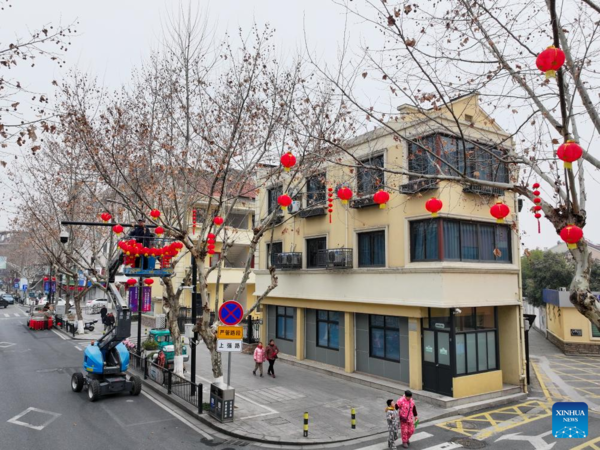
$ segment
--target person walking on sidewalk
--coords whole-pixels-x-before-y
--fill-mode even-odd
[[[106,306],[102,306],[101,310],[100,311],[101,318],[101,322],[104,326],[104,331],[106,331],[108,327],[106,320],[107,312],[108,312]]]
[[[256,375],[257,368],[260,372],[260,377],[263,377],[263,362],[264,362],[266,358],[265,353],[262,342],[259,342],[254,352],[254,355],[255,367],[253,371],[253,375]]]
[[[397,403],[400,423],[402,442],[403,448],[407,448],[410,444],[410,439],[414,433],[415,429],[415,425],[414,421],[417,416],[417,410],[410,390],[406,390],[404,396],[397,400]]]
[[[269,340],[269,345],[266,350],[266,357],[269,363],[268,374],[272,376],[274,378],[276,378],[274,371],[274,365],[276,358],[277,360],[277,355],[279,351],[273,339]]]
[[[393,399],[387,400],[386,417],[387,422],[388,426],[388,448],[395,450],[396,448],[395,442],[398,438],[398,430],[399,426],[398,419],[398,414],[397,405],[393,405]]]

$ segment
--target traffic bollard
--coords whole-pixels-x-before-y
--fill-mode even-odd
[[[351,408],[351,428],[354,429],[356,428],[356,421],[355,408]]]
[[[304,423],[303,427],[304,431],[304,437],[308,437],[308,412],[305,412],[304,415]]]

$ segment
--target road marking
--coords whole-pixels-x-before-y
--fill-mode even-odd
[[[203,436],[208,440],[212,441],[214,439],[210,435],[203,431],[192,423],[176,412],[161,403],[150,395],[144,391],[142,391],[141,394],[148,398],[157,405],[182,422],[187,425],[195,431]]]
[[[5,318],[6,317],[10,317],[10,315],[6,313],[4,313]]]
[[[76,346],[75,347],[76,349],[80,351],[82,351],[82,349],[80,347]]]
[[[12,314],[16,317],[20,317],[21,316],[17,313]]]
[[[51,423],[58,418],[62,414],[42,410],[37,408],[30,407],[23,412],[12,418],[6,422],[11,423],[29,428],[40,431],[42,430]],[[46,422],[41,425],[37,426],[18,420],[27,414],[32,411],[52,416]]]
[[[58,336],[63,340],[69,340],[69,338],[65,336],[61,333],[53,329],[51,331]]]
[[[453,442],[449,442],[441,444],[431,447],[429,447],[423,450],[450,450],[459,448],[463,448],[464,447],[460,444]]]
[[[556,443],[547,444],[542,438],[546,436],[552,434],[552,430],[546,432],[536,436],[532,436],[520,435],[520,433],[511,434],[505,435],[499,438],[495,442],[503,440],[520,441],[527,441],[531,443],[535,450],[549,450],[553,448]]]
[[[600,447],[594,444],[600,444],[600,437],[599,437],[592,440],[586,442],[578,446],[571,449],[572,450],[578,450],[588,449],[593,449],[595,450],[600,449]]]
[[[0,348],[6,348],[16,345],[16,344],[8,342],[0,342]]]
[[[413,435],[410,440],[410,443],[416,442],[422,440],[429,438],[433,436],[434,435],[426,432],[420,432]],[[384,448],[388,448],[386,447],[382,447],[382,445],[388,446],[387,445],[387,440],[383,441],[380,442],[380,443],[358,449],[359,450],[376,450]]]

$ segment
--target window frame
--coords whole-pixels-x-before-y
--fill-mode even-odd
[[[274,241],[272,242],[267,242],[266,245],[266,255],[267,269],[273,266],[272,260],[273,256],[273,254],[279,253],[283,253],[283,242],[281,241]],[[272,247],[275,245],[281,245],[281,252],[272,253]]]
[[[484,328],[478,329],[476,322],[476,320],[474,321],[476,329],[468,331],[456,331],[455,328],[454,312],[451,308],[452,326],[454,340],[453,371],[455,377],[466,376],[495,371],[500,370],[499,340],[498,339],[498,307],[493,305],[494,311],[494,328]],[[487,335],[490,332],[494,333],[495,368],[491,369],[479,370],[479,360],[480,356],[479,352],[478,335],[482,333],[486,335],[486,358],[488,358],[490,347]],[[459,374],[456,358],[456,345],[458,342],[457,335],[465,335],[464,341],[465,351],[465,362],[464,373]],[[468,355],[469,355],[466,335],[471,334],[476,336],[475,340],[476,346],[475,365],[477,370],[473,372],[468,372]],[[477,317],[476,311],[477,307],[473,307],[472,315],[473,319]]]
[[[325,267],[324,265],[319,265],[318,256],[318,251],[320,250],[327,249],[327,236],[316,236],[312,237],[306,237],[305,240],[306,267],[306,269],[321,269]],[[318,249],[315,255],[316,264],[311,266],[310,261],[309,246],[308,242],[317,240],[324,240],[324,249]]]
[[[356,187],[357,197],[368,197],[376,193],[378,189],[382,189],[385,185],[385,151],[381,151],[360,160],[361,165],[356,166]],[[372,172],[378,172],[380,181],[379,186],[372,186],[372,190],[368,192],[363,190],[363,185],[367,180],[362,179],[366,174],[370,174]],[[378,169],[372,168],[377,165],[372,163],[376,160],[381,160],[381,165]],[[365,164],[371,167],[364,167]]]
[[[283,195],[283,185],[275,185],[267,188],[267,215],[270,215],[274,211],[276,211],[279,206],[277,202],[277,198],[281,195]],[[274,198],[270,197],[275,193]]]
[[[410,262],[412,263],[448,261],[453,262],[495,264],[513,264],[513,243],[512,230],[510,225],[500,224],[491,222],[477,221],[450,218],[433,218],[429,219],[409,220],[409,241],[410,245],[409,252]],[[427,258],[427,241],[424,240],[425,244],[425,248],[423,252],[424,259],[415,259],[415,242],[413,228],[423,223],[428,224],[435,222],[437,222],[437,258]],[[482,247],[481,232],[482,226],[491,226],[494,230],[494,249],[498,249],[499,237],[499,232],[502,228],[506,231],[507,241],[507,251],[508,255],[505,260],[503,255],[499,257],[494,255],[494,259],[482,259]],[[444,231],[444,222],[459,224],[458,234],[460,258],[446,258],[444,244],[445,240]],[[464,256],[463,241],[463,225],[474,225],[478,228],[476,237],[478,254],[476,259],[466,259]],[[428,234],[425,233],[425,240]]]
[[[324,310],[316,310],[316,345],[317,347],[335,351],[339,351],[339,333],[340,315],[343,313],[336,311]],[[327,327],[327,345],[325,346],[319,344],[319,323],[325,323]],[[331,337],[331,332],[330,325],[337,325],[338,329],[338,346],[337,348],[330,345]],[[319,319],[319,311],[327,312],[327,319]],[[336,320],[331,319],[330,314],[333,313],[338,313],[338,319]]]
[[[400,363],[402,354],[401,355],[400,334],[400,316],[389,316],[378,314],[369,314],[369,357],[372,358],[396,363]],[[391,358],[387,357],[387,342],[386,333],[388,330],[392,331],[397,331],[399,339],[398,344],[398,359]],[[372,331],[374,329],[383,330],[383,339],[384,357],[373,355]],[[398,319],[398,328],[388,326],[385,317],[393,317]],[[372,320],[373,316],[378,316],[383,317],[383,326],[373,325]]]
[[[296,333],[295,326],[295,316],[293,307],[281,306],[275,306],[276,310],[276,321],[275,319],[276,330],[275,335],[276,339],[283,340],[294,343],[295,339],[288,339],[286,336],[287,332],[287,327],[286,325],[287,319],[291,318],[292,320],[294,331],[293,329],[294,338]],[[284,328],[283,333],[280,334],[279,317],[284,317]],[[280,315],[279,308],[283,308],[284,313]],[[292,310],[292,314],[288,316],[288,308]]]
[[[327,184],[326,177],[326,173],[320,173],[306,178],[306,207],[309,208],[316,207],[320,205],[324,206],[326,202],[327,195],[326,194]],[[322,188],[322,191],[316,190],[311,189],[312,185],[314,181],[321,185],[316,188]]]
[[[600,340],[600,328],[596,327],[593,323],[590,322],[590,339],[593,340]],[[598,329],[598,334],[596,337],[594,334],[594,328]]]
[[[387,234],[385,229],[376,229],[374,230],[356,231],[357,267],[362,268],[385,268],[387,265]],[[383,234],[383,264],[361,264],[361,252],[360,250],[361,236],[369,236],[370,240],[370,247],[369,252],[371,261],[375,260],[374,255],[374,247],[373,243],[375,234]]]

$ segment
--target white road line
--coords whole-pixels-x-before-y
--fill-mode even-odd
[[[69,338],[65,336],[61,333],[53,329],[51,331],[58,336],[63,340],[69,340]]]
[[[20,317],[21,316],[17,313],[12,314],[16,317]]]
[[[76,346],[75,347],[76,349],[80,351],[82,351],[82,349],[80,347]]]
[[[4,315],[5,317],[9,317],[9,314],[5,313]]]
[[[426,432],[420,432],[413,435],[410,440],[411,444],[418,441],[432,437],[434,435]],[[372,450],[387,449],[387,440],[380,443],[359,449],[357,450]],[[401,441],[399,445],[397,442],[397,447],[401,446]],[[448,447],[451,448],[458,448],[456,447]],[[434,448],[436,447],[431,447]]]
[[[446,443],[440,444],[436,446],[426,448],[426,449],[423,450],[450,450],[454,449],[463,448],[462,444],[448,442]]]
[[[7,422],[33,429],[39,431],[43,430],[47,426],[59,417],[61,414],[43,410],[36,408],[30,407],[23,412],[12,418],[7,421]],[[41,425],[37,426],[23,421],[18,420],[25,416],[32,411],[44,414],[51,416],[46,422]]]
[[[208,440],[212,441],[214,439],[210,435],[203,431],[192,423],[176,412],[161,403],[150,395],[144,391],[140,392],[143,395],[173,416],[182,422],[187,425],[192,429],[203,436]]]

